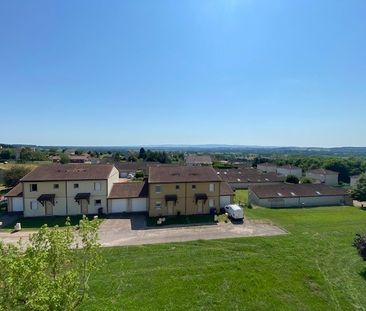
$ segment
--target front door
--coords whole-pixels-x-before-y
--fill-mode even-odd
[[[168,215],[174,215],[174,202],[170,201],[168,203],[167,201],[168,209]]]
[[[88,201],[83,199],[82,201],[81,199],[81,214],[83,215],[87,215],[88,213]]]
[[[202,200],[198,200],[197,205],[197,212],[198,214],[202,214],[203,212],[203,202]]]
[[[52,203],[47,201],[45,205],[45,212],[46,216],[52,216],[53,214],[53,207]]]

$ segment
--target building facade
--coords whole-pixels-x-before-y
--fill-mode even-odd
[[[112,188],[114,182],[118,180],[119,172],[113,165],[81,165],[71,164],[69,165],[58,165],[42,166],[38,167],[24,177],[21,181],[22,186],[24,217],[47,216],[75,215],[82,214],[97,214],[99,210],[107,213],[107,198]]]
[[[338,181],[339,173],[337,172],[332,171],[324,169],[313,169],[315,170],[310,170],[306,172],[306,177],[310,178],[311,179],[315,182],[320,183],[327,185],[334,186],[338,185]]]

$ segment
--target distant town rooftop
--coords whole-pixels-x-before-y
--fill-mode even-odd
[[[316,174],[321,175],[337,175],[340,173],[333,171],[321,168],[319,169],[317,169],[309,170],[308,173]]]
[[[242,168],[240,169],[217,169],[217,173],[222,179],[222,180],[226,181],[230,183],[256,183],[277,182],[284,182],[285,178],[284,176],[280,176],[273,172],[269,172],[265,173],[253,168]]]
[[[186,164],[196,165],[201,164],[206,165],[210,165],[212,164],[212,160],[210,156],[206,155],[188,155],[186,158]]]

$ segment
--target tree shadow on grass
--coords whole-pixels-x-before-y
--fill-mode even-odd
[[[359,271],[359,275],[366,281],[366,268],[364,268],[360,273]]]

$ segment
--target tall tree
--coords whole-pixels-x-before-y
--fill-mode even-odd
[[[360,201],[366,201],[366,174],[362,174],[359,179],[357,183],[353,189],[351,190],[351,194],[354,199]]]
[[[146,158],[146,152],[144,148],[142,148],[144,147],[140,148],[138,158],[141,159],[145,160]]]
[[[13,187],[17,184],[19,183],[20,179],[24,177],[25,175],[31,171],[31,168],[29,167],[17,165],[10,168],[9,170],[5,171],[4,178],[4,182],[7,187]]]

